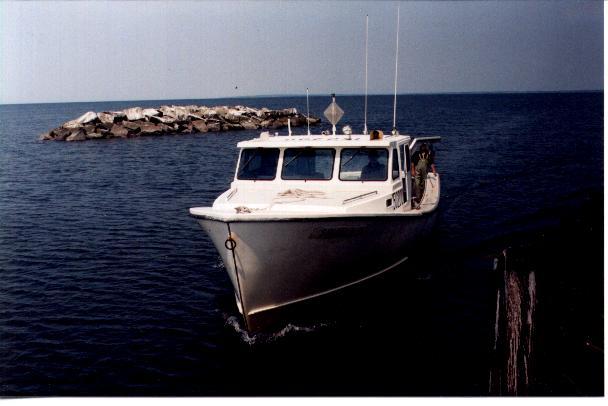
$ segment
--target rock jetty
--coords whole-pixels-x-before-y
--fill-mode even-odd
[[[82,141],[92,139],[126,138],[166,134],[185,134],[242,130],[275,129],[286,127],[290,120],[290,125],[294,127],[306,125],[307,117],[297,112],[295,108],[276,110],[264,108],[258,109],[242,106],[219,106],[211,107],[191,105],[187,106],[177,106],[171,105],[158,108],[149,108],[133,107],[121,111],[89,112],[54,129],[40,136],[40,140],[75,141]],[[309,117],[311,126],[320,123],[320,118]]]

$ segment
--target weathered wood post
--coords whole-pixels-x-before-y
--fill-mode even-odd
[[[536,278],[534,270],[525,260],[526,256],[518,255],[517,250],[509,248],[504,250],[499,257],[495,259],[494,269],[496,276],[496,317],[495,322],[493,350],[489,382],[489,393],[495,395],[528,395],[532,376],[533,360],[535,310],[536,302]]]

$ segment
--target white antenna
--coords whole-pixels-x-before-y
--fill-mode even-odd
[[[368,21],[369,17],[366,14],[366,27],[365,58],[365,96],[364,119],[364,125],[363,134],[366,135],[368,134],[367,123],[367,103],[368,81]]]
[[[309,116],[310,118],[309,111],[309,90],[307,87],[306,91],[307,103],[307,135],[311,135],[309,123],[310,123]]]
[[[395,66],[394,91],[394,102],[393,125],[393,132],[395,135],[397,131],[396,126],[396,114],[397,92],[397,87],[398,65],[398,61],[399,39],[399,7],[398,5],[397,24],[396,49]]]

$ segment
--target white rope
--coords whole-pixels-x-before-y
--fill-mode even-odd
[[[319,198],[325,198],[325,192],[319,191],[308,191],[295,188],[297,189],[289,189],[283,192],[277,193],[277,196],[273,200],[291,199],[295,198],[296,199]]]

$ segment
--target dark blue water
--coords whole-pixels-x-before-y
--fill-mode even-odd
[[[402,133],[443,136],[436,158],[442,181],[441,218],[430,256],[414,259],[415,269],[354,290],[336,298],[327,307],[327,315],[298,324],[287,322],[276,330],[252,336],[242,331],[231,287],[212,244],[188,213],[188,207],[208,205],[229,186],[236,160],[236,142],[258,136],[253,132],[168,136],[69,143],[37,141],[38,135],[86,112],[172,104],[242,104],[257,107],[306,109],[305,98],[262,98],[222,100],[79,103],[0,106],[0,395],[455,395],[482,395],[487,393],[488,361],[494,310],[492,263],[497,242],[518,234],[547,230],[559,222],[555,210],[579,210],[581,195],[603,191],[603,93],[552,93],[548,94],[421,95],[399,97],[398,127]],[[391,130],[392,96],[374,96],[369,98],[369,128]],[[337,97],[346,113],[341,123],[362,129],[363,98]],[[311,113],[320,117],[330,98],[312,97]]]

